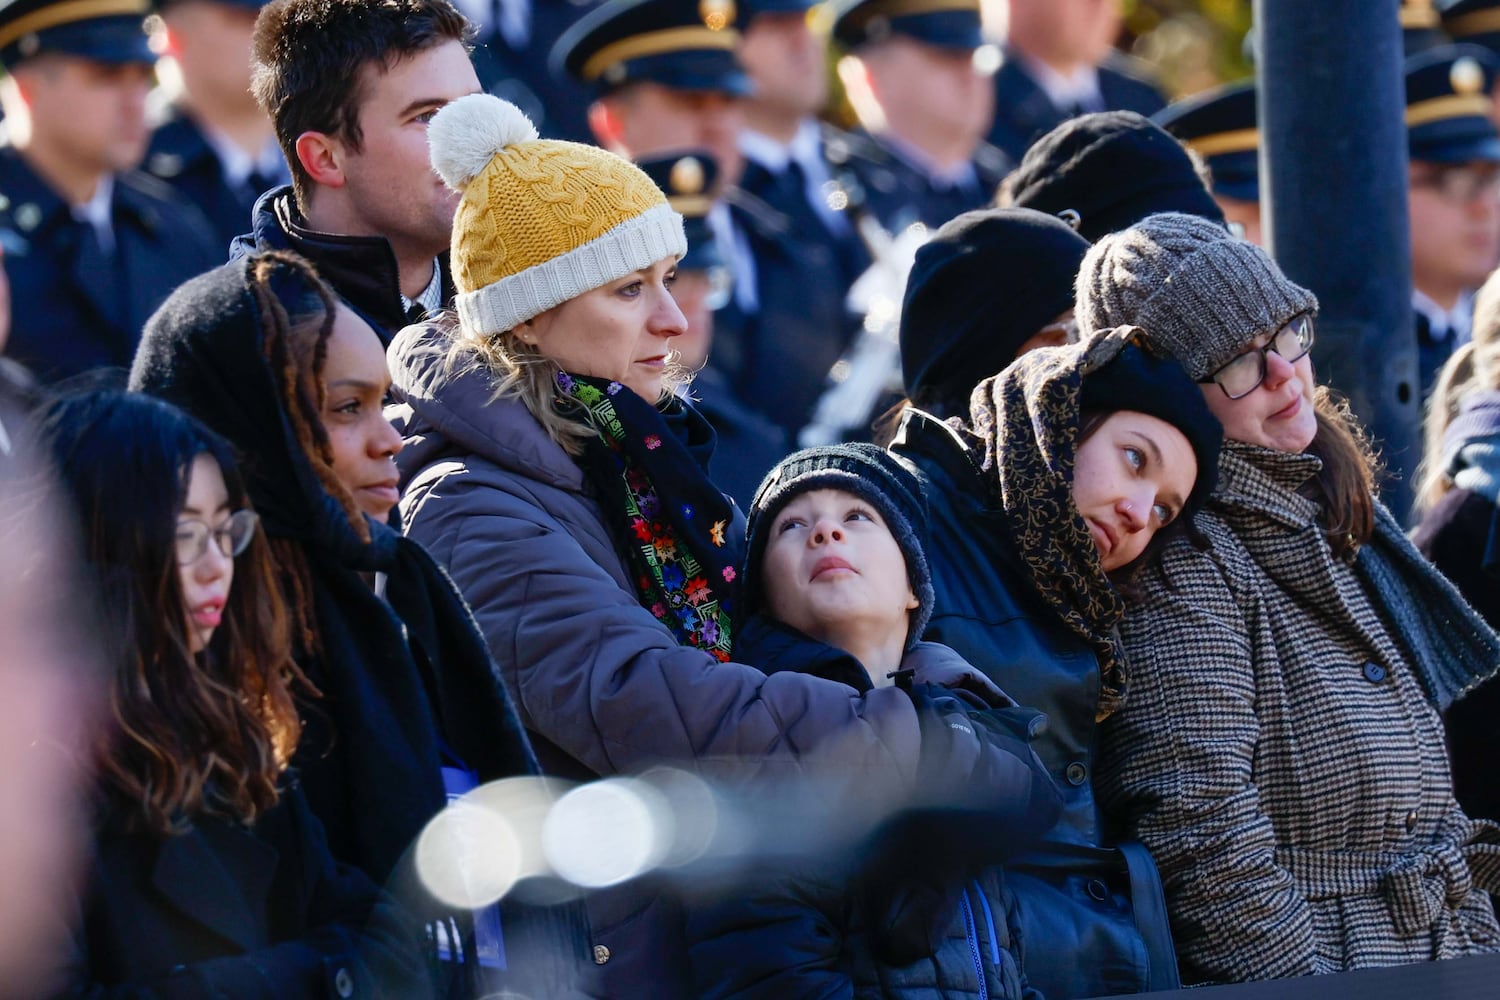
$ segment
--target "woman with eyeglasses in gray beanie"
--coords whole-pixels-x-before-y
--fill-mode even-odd
[[[1315,382],[1310,355],[1317,299],[1284,276],[1265,252],[1196,217],[1163,213],[1097,243],[1079,275],[1077,313],[1083,331],[1131,323],[1185,366],[1226,431],[1217,486],[1197,523],[1208,546],[1177,538],[1137,579],[1122,629],[1132,680],[1128,700],[1104,727],[1098,788],[1112,818],[1151,849],[1161,871],[1185,984],[1267,979],[1455,957],[1500,949],[1500,930],[1485,890],[1500,890],[1500,827],[1468,818],[1454,798],[1440,713],[1500,665],[1500,641],[1413,547],[1374,491],[1375,461],[1351,413]]]

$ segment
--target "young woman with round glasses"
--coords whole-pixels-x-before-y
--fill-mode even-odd
[[[302,730],[292,692],[307,683],[292,661],[288,617],[274,580],[271,557],[227,443],[174,407],[133,393],[108,392],[62,400],[47,411],[42,427],[77,517],[109,663],[105,719],[94,741],[91,764],[95,772],[93,856],[74,917],[73,945],[59,983],[66,996],[279,996],[426,996],[425,972],[408,919],[364,876],[334,863],[322,830],[287,767]]]
[[[1226,434],[1217,486],[1198,522],[1207,546],[1176,539],[1139,579],[1122,630],[1132,675],[1126,704],[1104,727],[1100,793],[1118,825],[1148,845],[1160,867],[1185,984],[1265,979],[1447,958],[1500,949],[1500,929],[1486,891],[1500,890],[1500,827],[1468,817],[1455,799],[1440,713],[1500,665],[1500,641],[1413,546],[1376,495],[1374,462],[1354,419],[1314,383],[1311,359],[1313,294],[1288,280],[1263,251],[1198,218],[1165,213],[1096,243],[1081,268],[1077,313],[1085,329],[1134,323],[1196,379]]]

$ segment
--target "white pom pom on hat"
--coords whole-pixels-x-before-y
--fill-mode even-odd
[[[494,156],[513,144],[537,140],[540,136],[535,126],[516,105],[488,94],[471,94],[450,102],[435,114],[428,126],[429,155],[433,169],[450,189],[460,192],[487,166]]]

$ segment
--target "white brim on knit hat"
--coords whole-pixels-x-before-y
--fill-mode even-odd
[[[566,301],[603,286],[670,257],[682,257],[688,248],[681,215],[663,203],[623,222],[594,239],[567,252],[474,291],[457,295],[455,305],[463,329],[473,335],[493,335],[505,332]]]

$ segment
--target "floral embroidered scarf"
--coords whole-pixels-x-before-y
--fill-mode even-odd
[[[686,402],[675,398],[663,412],[620,383],[560,372],[556,381],[564,397],[582,407],[598,433],[586,442],[579,464],[602,497],[611,525],[633,574],[637,599],[684,644],[704,649],[721,661],[730,660],[736,569],[743,555],[729,531],[734,515],[732,504],[710,481],[706,470],[715,439],[711,425]]]

